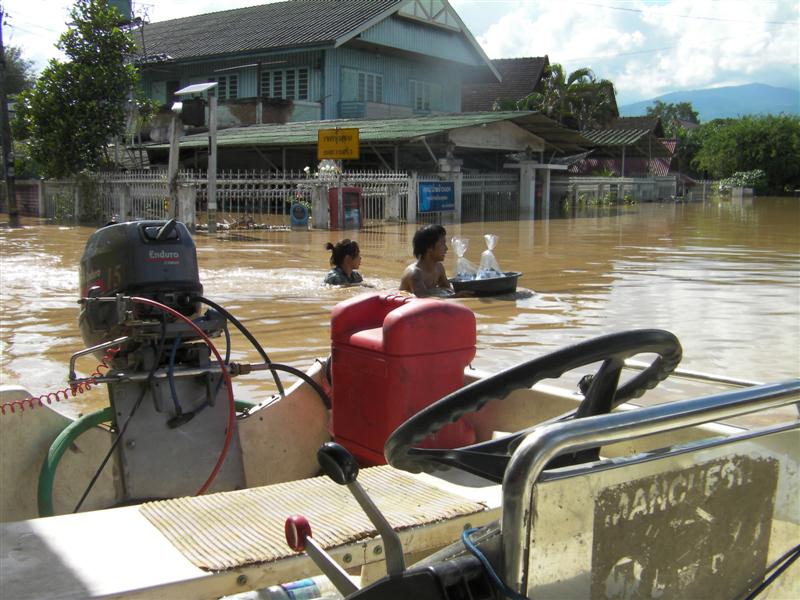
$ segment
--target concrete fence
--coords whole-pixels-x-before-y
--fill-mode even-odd
[[[639,202],[648,202],[670,200],[677,196],[677,178],[673,176],[640,178],[604,177],[591,177],[579,176],[561,177],[555,176],[552,181],[551,196],[554,200],[569,200],[577,203],[582,201],[597,202],[604,200],[612,202],[622,202],[627,198]]]

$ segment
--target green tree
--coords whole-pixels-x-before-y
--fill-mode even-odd
[[[12,97],[24,91],[33,87],[36,79],[32,61],[23,58],[21,49],[13,46],[9,46],[5,48],[6,69],[6,92],[7,96]]]
[[[699,116],[698,112],[694,110],[690,102],[670,103],[665,103],[657,99],[654,105],[647,108],[646,115],[651,116],[659,117],[664,128],[666,136],[670,138],[678,137],[678,132],[684,128],[681,122],[699,124]]]
[[[601,127],[608,124],[613,117],[617,116],[614,85],[608,80],[597,80],[592,70],[588,68],[581,68],[567,74],[561,64],[554,63],[547,68],[536,90],[521,101],[517,107],[539,111],[563,125],[580,129],[591,127]]]
[[[574,89],[571,113],[578,130],[594,128],[602,128],[608,125],[618,114],[615,90],[612,82],[608,80],[595,80],[592,75],[591,80],[579,83]]]
[[[30,159],[41,165],[46,176],[63,177],[87,169],[95,169],[107,163],[107,143],[124,132],[126,111],[131,109],[129,100],[138,83],[138,70],[127,60],[135,47],[129,34],[119,28],[120,16],[116,9],[108,6],[107,0],[77,0],[71,11],[71,25],[60,37],[58,47],[67,57],[66,62],[51,60],[32,89],[22,93],[19,97],[15,129],[19,137],[28,138]]]
[[[702,125],[692,133],[700,147],[692,161],[692,167],[716,179],[728,178],[739,172],[747,172],[759,169],[766,173],[767,182],[766,191],[771,194],[778,194],[800,187],[800,117],[789,115],[768,115],[764,116],[746,116],[739,119],[721,119]]]

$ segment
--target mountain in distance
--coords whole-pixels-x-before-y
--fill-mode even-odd
[[[646,114],[646,110],[658,100],[668,103],[690,102],[694,110],[698,112],[701,124],[717,118],[736,118],[747,115],[785,114],[800,115],[800,90],[776,87],[764,84],[754,83],[746,85],[674,92],[662,95],[652,99],[625,105],[619,107],[620,116],[642,116]]]

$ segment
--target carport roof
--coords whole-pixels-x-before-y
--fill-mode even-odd
[[[548,148],[563,151],[581,150],[592,145],[588,140],[576,131],[562,127],[552,120],[538,113],[523,111],[503,111],[425,116],[391,119],[367,120],[346,119],[259,125],[222,129],[217,131],[217,146],[222,147],[243,147],[264,146],[283,147],[316,145],[319,129],[358,128],[360,142],[385,143],[408,142],[460,128],[473,127],[503,121],[511,121],[544,140]],[[182,149],[206,147],[208,143],[208,132],[184,136],[179,142]],[[168,143],[148,146],[152,149],[168,149]]]
[[[643,156],[662,157],[670,157],[673,153],[664,144],[662,140],[656,137],[650,129],[595,129],[593,130],[585,130],[581,132],[584,137],[590,141],[590,146],[595,147],[594,156],[599,156],[603,154],[603,149],[610,150],[611,147],[618,147],[633,148]]]

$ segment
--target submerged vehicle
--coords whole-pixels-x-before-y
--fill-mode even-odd
[[[275,363],[234,315],[202,295],[193,241],[182,224],[173,221],[124,223],[100,229],[89,239],[81,265],[81,330],[88,347],[72,357],[71,386],[107,384],[110,407],[72,420],[19,388],[2,392],[0,498],[2,543],[0,583],[8,597],[219,597],[277,585],[322,573],[347,597],[388,598],[415,594],[421,598],[576,597],[603,598],[741,596],[760,592],[790,598],[800,587],[798,567],[790,567],[800,551],[800,421],[795,417],[748,428],[727,423],[730,418],[799,402],[800,380],[749,386],[728,379],[724,391],[647,406],[636,405],[670,375],[680,375],[681,345],[672,333],[660,330],[637,330],[601,336],[491,374],[470,369],[476,339],[474,314],[456,302],[377,293],[359,295],[336,306],[331,315],[331,357],[311,360],[307,372]],[[279,393],[256,406],[234,400],[231,378],[269,370]],[[228,326],[232,323],[258,350],[262,364],[232,362]],[[547,383],[567,372],[600,365],[573,393]],[[84,380],[75,375],[75,362],[88,354],[100,357],[105,367]],[[651,361],[624,382],[632,357],[648,356]],[[284,391],[278,372],[290,372],[300,380]],[[220,353],[213,340],[228,339]]]

